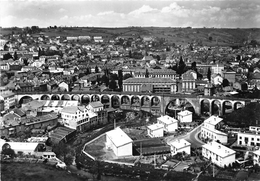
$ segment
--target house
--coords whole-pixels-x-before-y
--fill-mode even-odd
[[[178,153],[182,153],[184,152],[189,155],[191,154],[191,143],[190,143],[184,139],[178,139],[173,141],[167,144],[169,144],[171,148],[171,153],[172,155],[176,155]]]
[[[64,82],[59,83],[58,86],[59,91],[63,91],[68,92],[69,91],[69,87],[68,83],[67,83],[63,81]]]
[[[97,102],[91,102],[86,106],[86,110],[87,109],[90,116],[92,115],[94,116],[95,114],[95,117],[90,118],[90,122],[91,126],[94,126],[102,124],[106,124],[108,121],[108,111],[106,110],[104,110],[104,105],[99,101],[95,101]]]
[[[108,149],[112,149],[114,153],[117,157],[127,156],[131,156],[134,154],[132,153],[133,147],[133,140],[120,128],[118,127],[106,133],[106,148]]]
[[[167,115],[163,116],[162,116],[158,118],[157,117],[157,121],[158,123],[163,125],[164,127],[164,131],[167,132],[173,132],[177,130],[178,128],[178,121],[175,119]]]
[[[192,115],[193,113],[187,110],[182,111],[177,113],[177,118],[181,123],[184,122],[192,122]]]
[[[228,166],[235,162],[235,151],[221,144],[214,141],[213,140],[212,142],[202,145],[202,156],[210,160],[212,160],[210,161],[218,166],[223,168]]]
[[[147,130],[148,136],[153,137],[151,138],[158,137],[163,137],[164,135],[164,125],[157,123],[155,124],[154,124],[147,126]]]
[[[76,130],[83,131],[89,128],[89,118],[88,109],[82,106],[67,106],[69,107],[65,107],[61,110],[61,114],[62,122],[64,125],[65,126]]]
[[[259,165],[260,167],[260,150],[257,150],[253,152],[253,161],[254,165]]]
[[[223,78],[228,80],[229,82],[233,84],[236,80],[236,72],[231,70],[224,70],[223,73]]]
[[[219,74],[213,74],[212,77],[212,81],[213,85],[221,85],[223,81],[223,77]]]
[[[220,76],[223,76],[224,66],[223,64],[216,64],[211,66],[212,72],[212,74],[220,74]]]
[[[15,94],[11,91],[8,90],[1,92],[0,97],[0,101],[2,101],[4,105],[4,110],[1,111],[6,111],[10,109],[10,108],[14,108],[16,104]]]
[[[238,132],[237,135],[237,145],[244,146],[260,146],[260,134],[257,134],[259,133],[254,131],[251,131],[247,132]]]
[[[221,118],[216,116],[212,116],[205,120],[201,128],[201,137],[205,139],[209,139],[211,140],[218,141],[225,144],[226,142],[227,144],[227,134],[218,130],[220,128],[222,120],[224,120]]]
[[[1,151],[9,148],[13,149],[16,154],[20,154],[19,153],[26,155],[35,155],[36,153],[36,152],[40,151],[40,147],[43,145],[39,143],[25,142],[6,142],[0,147]]]

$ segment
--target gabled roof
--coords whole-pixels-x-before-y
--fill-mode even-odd
[[[101,107],[103,107],[103,104],[99,101],[95,101],[97,102],[90,102],[89,105],[94,108]]]
[[[61,113],[67,113],[74,114],[78,111],[83,112],[86,110],[85,107],[81,106],[67,106],[69,107],[64,107],[61,111]]]

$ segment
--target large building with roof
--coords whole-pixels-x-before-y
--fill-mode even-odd
[[[2,150],[10,148],[17,154],[21,153],[27,155],[35,155],[36,152],[40,151],[40,145],[44,146],[43,145],[43,144],[38,143],[26,142],[1,142],[0,151],[2,151]]]
[[[55,129],[51,131],[50,131],[48,136],[49,136],[52,142],[56,144],[56,143],[65,142],[66,142],[70,140],[75,136],[76,132],[76,131],[77,130],[66,127],[59,127]]]
[[[235,151],[221,144],[214,141],[211,142],[207,144],[202,145],[202,156],[210,160],[211,160],[211,162],[223,168],[223,167],[228,166],[233,163],[235,162]]]
[[[219,117],[215,116],[212,116],[205,120],[201,128],[201,137],[205,139],[211,139],[209,140],[219,141],[224,144],[227,143],[227,134],[223,132],[218,130],[223,119]]]
[[[112,149],[114,153],[117,157],[124,156],[132,156],[133,154],[133,144],[132,146],[133,140],[120,128],[118,127],[106,133],[106,148],[108,149]]]
[[[149,69],[147,70],[148,72],[148,77],[151,78],[169,78],[175,80],[176,78],[176,71],[175,71],[171,69]],[[146,71],[146,69],[138,69],[134,71],[134,77],[137,78],[145,78],[147,72]]]
[[[123,81],[123,91],[126,92],[144,92],[163,93],[175,93],[177,90],[176,81],[169,78],[130,78]]]

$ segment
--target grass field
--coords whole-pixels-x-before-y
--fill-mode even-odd
[[[80,178],[76,175],[68,173],[68,172],[63,170],[59,170],[51,166],[43,164],[25,163],[1,163],[1,180],[4,181],[81,181],[85,180],[82,178]]]

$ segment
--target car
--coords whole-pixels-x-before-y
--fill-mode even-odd
[[[64,162],[59,161],[58,163],[57,161],[56,168],[59,168],[66,169],[67,166],[66,165]]]

